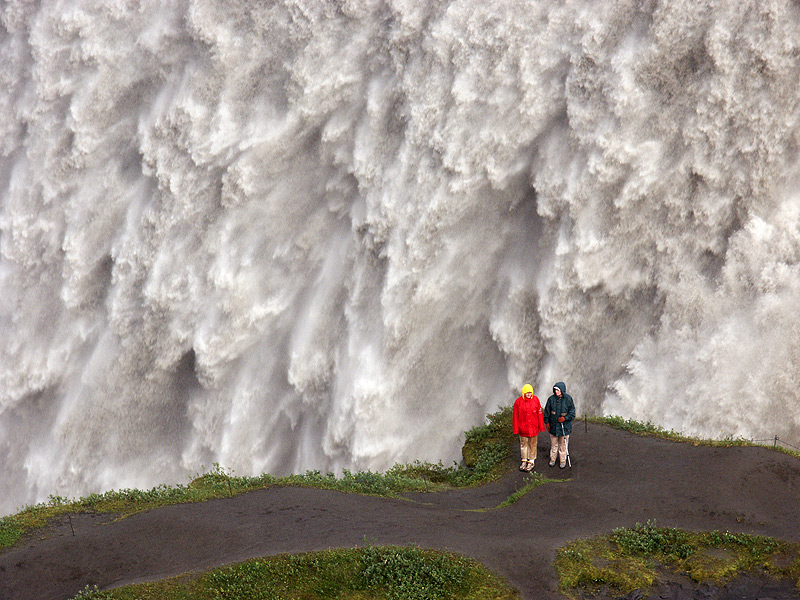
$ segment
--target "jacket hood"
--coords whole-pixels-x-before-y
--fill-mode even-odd
[[[558,382],[553,386],[555,390],[555,388],[559,388],[563,396],[566,394],[566,387],[564,383],[565,382]]]
[[[525,384],[522,388],[522,396],[526,396],[524,395],[529,392],[533,395],[533,389],[532,385],[528,384]]]

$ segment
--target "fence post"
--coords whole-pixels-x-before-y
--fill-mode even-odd
[[[774,443],[773,447],[776,448],[777,446],[778,438],[777,434],[774,438]]]

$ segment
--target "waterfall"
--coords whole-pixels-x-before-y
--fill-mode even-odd
[[[800,446],[800,93],[800,7],[790,0],[497,2],[400,0],[189,1],[9,0],[0,12],[0,515],[52,495],[73,496],[105,490],[184,481],[216,461],[238,474],[384,469],[399,461],[457,461],[464,432],[531,382],[543,402],[555,381],[564,380],[581,414],[616,414],[707,437],[782,438]]]

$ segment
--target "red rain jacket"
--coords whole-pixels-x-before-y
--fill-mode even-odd
[[[518,397],[514,403],[512,420],[513,434],[518,434],[525,437],[532,437],[537,436],[539,432],[546,430],[544,423],[541,405],[538,397],[534,395],[532,398],[528,399],[523,396]]]

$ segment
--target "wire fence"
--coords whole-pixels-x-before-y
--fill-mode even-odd
[[[768,439],[750,439],[749,441],[753,443],[764,444],[772,444],[773,448],[777,448],[779,446],[787,447],[795,450],[800,451],[800,447],[799,447],[780,439],[777,435],[772,438]]]

